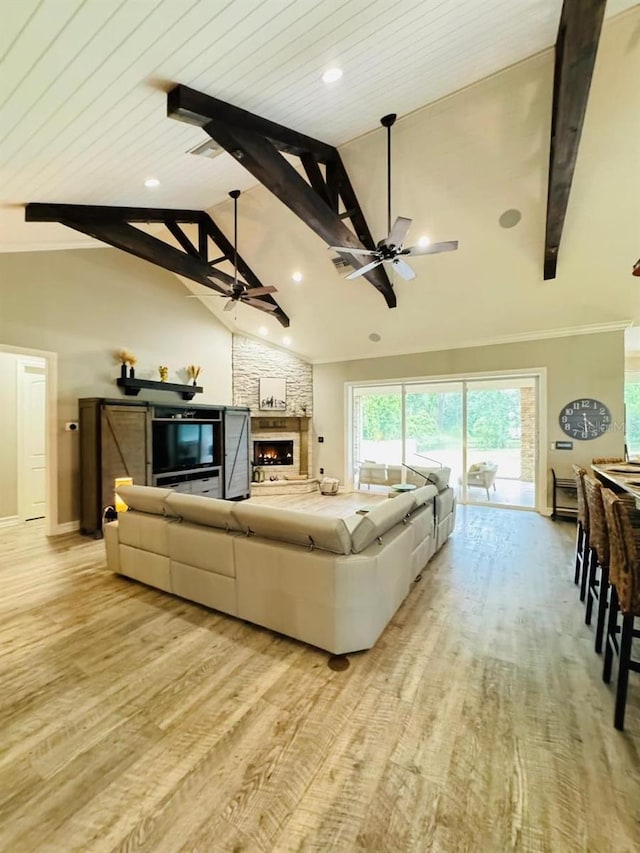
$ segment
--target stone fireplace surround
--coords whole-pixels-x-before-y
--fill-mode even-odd
[[[264,465],[265,483],[252,483],[252,494],[265,493],[271,494],[292,492],[313,491],[317,490],[317,480],[308,480],[312,469],[310,433],[310,417],[280,417],[269,415],[267,416],[251,416],[251,440],[269,441],[293,440],[293,464],[288,466],[278,465]],[[286,475],[305,478],[298,481],[294,480],[288,481],[284,479]],[[269,480],[270,477],[279,477],[275,484]]]

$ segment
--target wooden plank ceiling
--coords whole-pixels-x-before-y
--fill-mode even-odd
[[[400,116],[553,44],[557,29],[562,0],[278,0],[238,0],[234,2],[130,0],[23,0],[5,4],[0,46],[3,68],[0,83],[0,124],[3,134],[0,164],[0,250],[31,247],[39,240],[74,245],[78,238],[55,225],[49,233],[27,228],[16,210],[27,201],[131,205],[148,204],[206,209],[222,200],[233,185],[245,189],[256,181],[225,154],[213,161],[184,154],[205,138],[199,129],[166,121],[165,92],[181,82],[337,146],[377,126],[378,117],[393,108]],[[344,81],[330,88],[320,81],[321,71],[336,63],[345,69]],[[150,202],[142,181],[153,172],[163,183]],[[609,0],[608,15],[634,4],[627,0]]]

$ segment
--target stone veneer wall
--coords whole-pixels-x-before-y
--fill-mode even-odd
[[[533,482],[535,478],[536,434],[536,405],[535,388],[529,387],[522,387],[520,391],[521,446],[521,480],[529,482]]]
[[[312,365],[293,354],[253,339],[233,334],[232,353],[233,405],[250,407],[252,416],[312,416],[313,392]],[[259,383],[260,378],[286,378],[286,411],[270,412],[261,412],[258,407]]]

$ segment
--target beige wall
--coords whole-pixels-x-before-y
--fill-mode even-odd
[[[18,511],[17,488],[17,356],[0,352],[0,400],[2,404],[2,415],[0,422],[0,519],[17,516]]]
[[[137,377],[158,379],[157,367],[161,364],[169,366],[169,381],[185,382],[184,366],[195,362],[203,367],[199,382],[205,389],[193,402],[230,404],[232,400],[231,358],[231,335],[199,301],[185,298],[187,291],[174,275],[113,249],[101,249],[0,255],[0,345],[56,352],[58,356],[57,448],[58,452],[58,523],[64,523],[78,519],[78,434],[64,431],[64,422],[77,419],[77,400],[81,397],[121,397],[114,380],[120,371],[113,359],[114,350],[126,348],[138,357]],[[180,402],[179,396],[167,392],[143,391],[139,398],[163,402]]]
[[[593,456],[621,454],[624,446],[623,420],[624,332],[603,333],[426,353],[314,365],[314,427],[317,435],[324,435],[324,443],[318,445],[315,460],[317,468],[323,467],[326,473],[344,480],[346,476],[345,411],[345,383],[430,377],[547,367],[547,421],[547,468],[553,467],[561,475],[569,475],[572,462],[587,465]],[[614,428],[600,438],[586,442],[575,441],[573,452],[549,450],[550,442],[567,438],[560,429],[558,419],[561,408],[574,398],[589,396],[603,401],[611,410]]]

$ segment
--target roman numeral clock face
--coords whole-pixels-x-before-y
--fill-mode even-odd
[[[606,433],[611,425],[611,415],[609,409],[600,401],[589,398],[577,399],[567,404],[561,411],[559,421],[562,430],[570,437],[579,440],[592,440]]]

